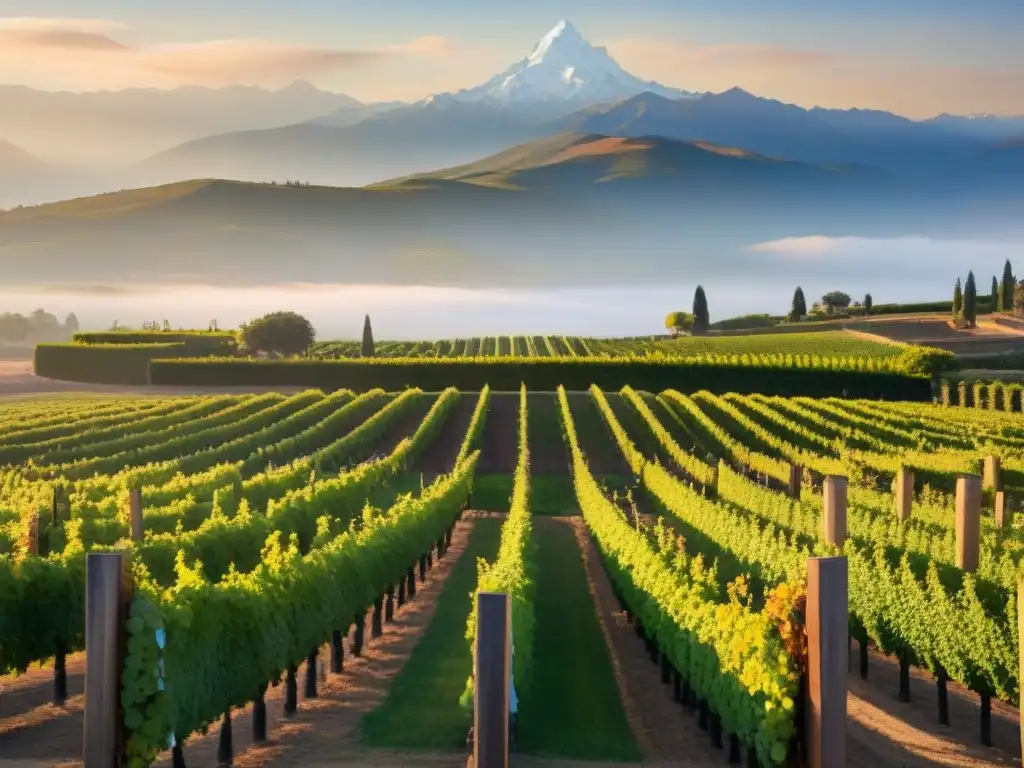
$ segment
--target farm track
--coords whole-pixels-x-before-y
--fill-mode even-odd
[[[420,425],[428,412],[438,398],[438,394],[429,394],[405,410],[386,431],[373,447],[372,454],[376,456],[386,456],[393,452],[401,441],[412,436]],[[353,457],[353,463],[362,462],[368,459],[370,455]],[[425,447],[429,453],[432,448],[432,444]]]
[[[628,722],[646,759],[658,764],[703,768],[728,764],[727,753],[712,748],[707,735],[698,728],[696,719],[686,715],[684,708],[672,701],[671,688],[660,683],[660,669],[654,665],[616,602],[609,579],[600,563],[600,556],[582,518],[572,518],[571,524],[582,553],[588,580],[610,656]]]
[[[0,744],[4,734],[10,727],[8,721],[13,723],[15,718],[40,707],[46,707],[51,703],[53,696],[53,668],[52,661],[45,665],[31,668],[21,675],[0,676]],[[69,698],[84,693],[85,652],[67,655],[66,662],[67,687]]]
[[[530,454],[530,469],[532,474],[548,474],[569,475],[569,459],[561,429],[561,423],[557,398],[554,393],[527,393],[528,419],[528,447]]]
[[[624,461],[605,424],[604,419],[588,391],[587,393],[567,393],[567,397],[582,449],[592,472],[596,475],[614,475],[627,478],[632,477],[632,473]]]
[[[517,441],[519,417],[519,394],[491,392],[481,442],[481,455],[477,470],[478,474],[511,474],[515,471],[518,455]]]
[[[451,471],[466,435],[479,399],[479,393],[464,392],[447,416],[429,450],[421,452],[414,461],[410,470],[427,474],[443,474]]]
[[[664,449],[660,442],[639,413],[623,396],[617,393],[606,393],[606,397],[613,412],[632,442],[650,459],[654,459],[664,468],[680,480],[687,481],[688,477],[672,456]]]

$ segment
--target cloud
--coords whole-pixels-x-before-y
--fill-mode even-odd
[[[861,239],[856,237],[840,238],[824,236],[804,236],[802,237],[788,237],[747,246],[746,250],[756,252],[778,254],[796,259],[816,258],[837,253],[845,246],[855,245]]]
[[[167,77],[176,81],[202,85],[259,84],[287,83],[297,78],[359,67],[388,54],[377,51],[327,49],[290,45],[261,40],[220,40],[188,44],[171,44],[156,46],[136,52],[135,64],[140,70]]]
[[[100,19],[42,18],[25,17],[0,18],[0,46],[9,49],[78,49],[98,51],[117,50],[126,50],[127,46],[110,37],[108,33],[125,30],[125,26],[116,22]]]
[[[691,69],[695,71],[709,67],[732,69],[741,69],[767,67],[778,68],[808,67],[831,62],[837,58],[832,54],[822,51],[790,48],[761,44],[727,44],[704,46],[689,46],[674,41],[653,39],[622,39],[608,44],[609,53],[624,62],[631,62],[634,66],[647,68],[656,66],[665,70]]]
[[[445,55],[454,51],[456,47],[452,39],[441,36],[422,36],[404,44],[400,44],[384,46],[383,51],[390,54],[407,54],[429,56]]]
[[[358,69],[384,59],[403,57],[435,57],[448,54],[454,46],[449,39],[438,36],[426,36],[369,50],[322,48],[258,39],[228,39],[181,43],[166,42],[144,47],[136,47],[116,39],[115,34],[132,31],[130,27],[110,19],[26,18],[0,18],[0,70],[4,65],[81,87],[123,87],[135,85],[284,85],[297,79]]]

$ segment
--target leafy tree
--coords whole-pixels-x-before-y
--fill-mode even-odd
[[[64,323],[65,329],[68,334],[74,334],[80,330],[80,325],[76,315],[72,312],[67,315]]]
[[[790,322],[796,322],[807,315],[807,307],[805,297],[801,287],[798,286],[795,290],[791,305],[791,309],[788,318]]]
[[[1015,314],[1019,317],[1024,317],[1024,281],[1016,286],[1013,296],[1013,307]]]
[[[843,291],[832,291],[822,296],[821,303],[830,315],[837,309],[845,309],[849,307],[851,302],[851,297]]]
[[[863,304],[865,317],[866,316],[870,315],[873,307],[873,299],[870,293],[865,295]]]
[[[361,357],[373,357],[375,354],[375,347],[370,318],[367,313],[364,320],[361,348]]]
[[[975,279],[972,270],[968,275],[964,288],[963,303],[963,316],[967,325],[972,328],[976,326],[977,312],[977,292]]]
[[[268,314],[241,325],[239,331],[240,346],[250,352],[276,353],[287,356],[300,354],[309,349],[315,339],[315,332],[309,320],[295,312],[282,311]]]
[[[1001,298],[999,284],[997,278],[993,275],[991,285],[991,312],[998,312],[1001,308]]]
[[[668,314],[665,320],[665,327],[672,331],[674,338],[682,334],[687,332],[694,327],[694,315],[681,311],[676,311]]]
[[[1013,303],[1013,299],[1015,295],[1016,282],[1010,261],[1006,260],[1004,267],[1002,279],[1003,293],[1004,299],[1001,308],[1005,310],[1011,310]]]
[[[693,324],[692,331],[694,335],[702,335],[707,333],[710,325],[710,321],[707,300],[703,287],[698,285],[695,291],[693,303]]]
[[[958,277],[954,290],[952,312],[954,319],[957,319],[961,314],[963,310],[963,294],[960,280]]]

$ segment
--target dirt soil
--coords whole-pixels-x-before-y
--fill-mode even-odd
[[[479,400],[479,393],[463,392],[455,406],[447,415],[436,437],[428,449],[420,453],[414,462],[411,471],[432,474],[443,474],[451,471],[457,458]]]
[[[481,442],[481,455],[477,470],[480,474],[511,474],[515,471],[518,455],[519,409],[520,393],[503,393],[491,392]]]
[[[945,349],[959,355],[984,354],[999,354],[1013,352],[1024,352],[1024,336],[1013,328],[1001,328],[993,323],[986,323],[983,316],[979,321],[980,328],[958,331],[952,328],[944,318],[927,318],[895,320],[875,320],[862,329],[868,333],[901,342],[924,345]]]
[[[530,470],[532,474],[554,474],[566,476],[570,474],[568,451],[563,437],[559,402],[555,393],[543,392],[533,392],[527,394],[528,420],[528,447],[530,454]]]

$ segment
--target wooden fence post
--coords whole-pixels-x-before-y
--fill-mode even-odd
[[[789,464],[789,478],[787,488],[787,492],[790,497],[799,500],[801,492],[802,468],[795,464]]]
[[[510,686],[510,647],[511,603],[506,593],[479,592],[477,598],[477,623],[474,660],[474,768],[508,768]]]
[[[977,570],[979,561],[981,490],[981,478],[976,475],[965,474],[958,476],[956,490],[956,566],[971,573]]]
[[[999,456],[988,456],[984,458],[983,473],[983,480],[982,484],[984,490],[998,491],[1003,489],[1001,471],[1001,461]]]
[[[87,553],[86,567],[85,634],[86,655],[83,758],[85,768],[110,768],[115,765],[123,750],[121,744],[120,687],[125,641],[125,630],[132,589],[130,577],[125,567],[127,563],[123,552]]]
[[[897,518],[901,521],[906,521],[910,519],[911,515],[914,496],[914,483],[915,479],[914,474],[911,470],[905,467],[900,467],[897,474],[896,481],[896,506]]]
[[[846,557],[808,558],[808,579],[806,609],[806,623],[808,650],[806,727],[809,768],[829,768],[846,765],[846,675],[848,664],[848,566]]]
[[[998,528],[1006,528],[1011,527],[1013,518],[1012,499],[1007,496],[1005,491],[996,491],[994,507],[995,523]]]
[[[1018,599],[1018,628],[1020,633],[1020,637],[1024,637],[1024,600]],[[1023,676],[1017,679],[1024,679],[1024,643],[1019,643],[1019,674]],[[1021,718],[1020,725],[1020,736],[1022,751],[1024,754],[1024,718]],[[1024,594],[1024,576],[1018,579],[1018,595]]]
[[[130,493],[130,528],[132,540],[136,542],[142,542],[144,538],[144,534],[142,510],[142,494],[140,489],[133,489]]]
[[[823,505],[824,537],[826,542],[840,547],[844,545],[847,533],[847,508],[848,480],[845,476],[831,475],[824,478],[823,491]]]

